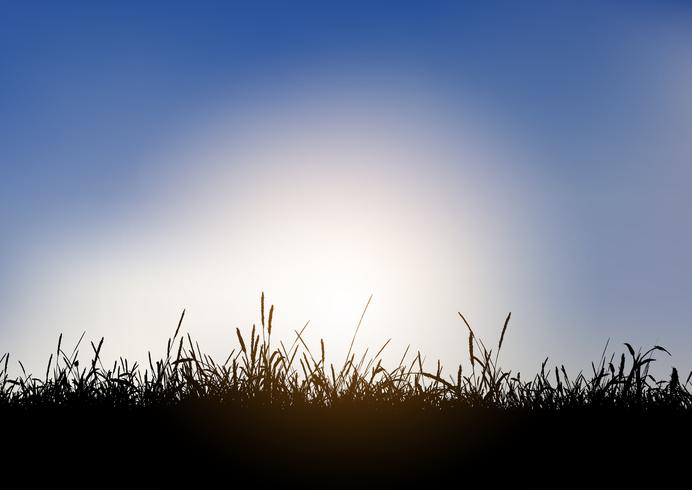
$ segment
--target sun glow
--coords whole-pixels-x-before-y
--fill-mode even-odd
[[[277,334],[287,336],[311,320],[310,339],[325,338],[331,355],[344,355],[363,307],[370,294],[375,295],[357,344],[373,348],[392,336],[395,358],[409,342],[436,357],[458,358],[464,332],[456,325],[455,312],[464,308],[472,318],[489,319],[487,327],[494,331],[510,303],[508,291],[533,259],[525,230],[535,225],[529,213],[530,199],[518,199],[512,204],[497,197],[520,196],[521,188],[508,186],[498,143],[481,136],[477,127],[453,123],[410,94],[352,93],[348,96],[288,97],[283,105],[261,108],[251,117],[246,114],[218,117],[196,138],[165,153],[175,164],[178,174],[151,176],[150,192],[127,218],[98,230],[82,230],[64,239],[62,252],[40,265],[52,279],[37,296],[46,309],[33,310],[31,322],[47,325],[40,311],[50,312],[55,333],[87,326],[89,337],[107,336],[107,353],[127,352],[142,359],[147,349],[164,343],[181,308],[188,308],[187,327],[211,353],[222,356],[230,350],[236,325],[245,328],[258,318],[258,297],[262,290],[277,307]],[[502,245],[513,234],[511,253]],[[502,284],[488,282],[493,276],[506,278]],[[47,330],[41,338],[53,339]]]

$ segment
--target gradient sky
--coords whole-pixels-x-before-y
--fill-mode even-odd
[[[668,346],[678,367],[691,368],[692,340],[689,301],[692,296],[692,10],[682,2],[245,2],[22,2],[0,5],[0,307],[3,312],[0,346],[39,371],[62,331],[68,339],[106,337],[106,353],[142,357],[146,349],[161,350],[182,308],[188,307],[188,328],[207,350],[222,355],[233,342],[233,328],[257,322],[260,290],[277,306],[277,328],[286,335],[311,319],[313,342],[323,336],[336,355],[345,349],[369,293],[375,294],[359,346],[379,344],[391,336],[394,358],[409,344],[448,365],[464,356],[466,333],[455,311],[462,310],[483,337],[494,343],[507,311],[513,311],[504,364],[532,372],[547,355],[577,371],[599,356],[605,342]]]

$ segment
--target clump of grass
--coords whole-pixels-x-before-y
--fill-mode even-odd
[[[104,366],[101,357],[103,338],[97,344],[91,343],[92,360],[81,366],[78,357],[84,334],[69,355],[62,349],[62,334],[43,377],[28,374],[20,362],[22,374],[16,377],[8,376],[9,353],[0,357],[0,407],[81,406],[138,407],[171,406],[190,400],[203,400],[239,406],[264,405],[282,408],[307,405],[325,407],[356,403],[391,406],[412,402],[431,410],[457,406],[507,409],[554,410],[577,408],[659,408],[692,409],[691,372],[683,383],[674,367],[669,379],[657,380],[649,372],[655,353],[669,353],[662,346],[656,346],[642,353],[625,342],[626,351],[615,362],[615,354],[606,357],[607,344],[598,363],[591,363],[592,373],[569,377],[564,366],[547,368],[547,359],[543,362],[539,373],[527,380],[499,366],[498,360],[512,314],[506,317],[494,355],[476,335],[465,317],[459,313],[468,331],[469,372],[460,363],[454,376],[444,374],[439,361],[433,371],[426,370],[421,352],[409,359],[407,349],[398,365],[387,369],[380,358],[390,341],[385,342],[373,357],[353,353],[354,342],[362,321],[362,315],[343,364],[335,366],[326,359],[324,340],[320,339],[320,353],[314,356],[303,335],[309,322],[298,332],[290,345],[272,345],[273,305],[265,319],[265,299],[261,294],[261,331],[253,325],[249,334],[236,330],[238,345],[221,364],[204,353],[190,336],[181,334],[185,311],[181,315],[173,336],[168,340],[165,357],[153,363],[150,353],[147,367],[120,357],[112,366]]]

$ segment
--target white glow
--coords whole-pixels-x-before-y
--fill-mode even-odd
[[[530,313],[517,323],[538,323],[541,312],[534,291],[549,289],[555,261],[538,244],[538,231],[549,211],[539,211],[536,194],[530,181],[513,176],[510,163],[521,154],[507,143],[507,137],[487,133],[486,119],[472,109],[453,119],[419,92],[394,93],[381,88],[327,88],[321,94],[291,93],[240,113],[219,111],[213,123],[202,126],[197,136],[176,145],[158,158],[169,159],[177,165],[167,168],[165,175],[150,176],[150,195],[144,196],[129,218],[115,223],[106,222],[100,230],[82,230],[65,237],[62,248],[53,245],[36,261],[37,274],[46,279],[30,288],[31,293],[17,311],[17,325],[41,325],[41,348],[32,348],[41,361],[61,330],[75,340],[83,328],[91,339],[106,335],[106,355],[124,354],[143,360],[146,350],[159,351],[172,331],[181,308],[188,308],[186,327],[205,349],[222,357],[234,342],[234,327],[259,322],[259,291],[267,292],[267,302],[276,304],[276,335],[285,338],[311,319],[308,337],[316,345],[323,336],[335,361],[345,354],[355,325],[370,293],[375,295],[357,344],[376,349],[390,336],[392,358],[399,356],[407,344],[451,363],[464,357],[465,331],[455,312],[463,309],[482,334],[494,339],[507,310],[520,303]],[[539,262],[543,274],[533,277]],[[181,169],[170,176],[168,168]]]

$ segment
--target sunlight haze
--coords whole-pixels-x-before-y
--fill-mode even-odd
[[[490,346],[495,344],[507,312],[513,311],[502,362],[516,370],[535,371],[547,355],[578,372],[599,356],[608,337],[618,350],[626,340],[637,346],[665,345],[684,369],[692,349],[688,309],[690,294],[690,125],[692,121],[692,38],[687,8],[643,3],[627,11],[616,3],[584,2],[559,12],[508,7],[506,15],[489,17],[484,8],[450,4],[421,13],[414,8],[373,7],[365,17],[342,15],[315,6],[305,9],[209,5],[192,13],[177,5],[164,14],[152,6],[133,16],[113,6],[108,15],[87,8],[38,16],[29,7],[12,9],[1,22],[2,149],[0,290],[3,319],[0,348],[40,374],[62,331],[71,347],[85,330],[87,341],[105,337],[105,358],[123,355],[143,361],[148,350],[161,353],[183,309],[188,309],[184,327],[210,353],[224,359],[235,343],[235,329],[258,325],[260,292],[275,306],[275,334],[287,340],[309,320],[306,337],[316,349],[322,337],[336,363],[344,356],[367,299],[373,295],[355,350],[377,349],[391,337],[386,358],[397,362],[407,345],[451,369],[466,358],[467,331],[456,312],[461,311]]]

